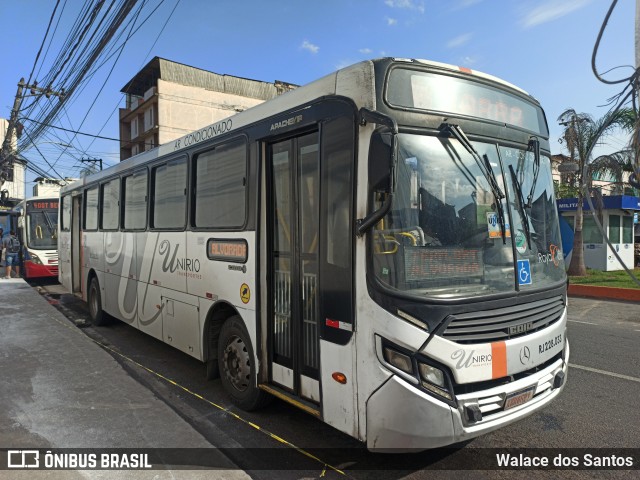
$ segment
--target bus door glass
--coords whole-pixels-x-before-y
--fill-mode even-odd
[[[271,378],[273,382],[307,399],[319,401],[318,389],[319,359],[318,320],[318,256],[319,234],[319,156],[318,133],[316,132],[272,144],[269,150],[270,190],[270,248],[271,252],[270,281],[271,286],[269,324],[271,360]]]
[[[78,195],[72,197],[71,232],[71,260],[72,282],[73,292],[79,292],[82,290],[81,267],[81,234],[82,236],[81,227],[82,201],[82,195]]]

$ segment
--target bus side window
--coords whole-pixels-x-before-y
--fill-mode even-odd
[[[199,228],[240,228],[245,224],[246,218],[247,173],[247,146],[245,138],[241,138],[216,146],[214,150],[207,151],[200,154],[195,158],[194,174],[195,198],[192,216],[193,226]]]
[[[60,227],[61,231],[70,231],[71,209],[71,199],[72,199],[71,195],[65,195],[61,200],[61,223]]]
[[[351,261],[351,207],[353,187],[352,182],[353,156],[353,126],[351,120],[347,118],[340,118],[327,124],[323,130],[323,160],[324,180],[326,184],[326,227],[327,231],[326,248],[326,261],[330,264],[344,268],[350,267]]]
[[[147,209],[148,175],[146,169],[137,171],[132,175],[123,178],[123,194],[124,204],[122,210],[122,221],[124,229],[133,230],[145,230],[147,221]]]
[[[186,195],[187,185],[187,160],[186,156],[168,162],[152,169],[152,218],[151,227],[156,228],[178,229],[186,227],[186,211],[187,199]]]
[[[85,191],[85,200],[84,207],[85,205],[84,218],[84,230],[97,230],[98,226],[98,186],[90,188]]]
[[[119,201],[120,190],[119,177],[102,185],[101,190],[101,228],[105,230],[117,230],[119,223]]]

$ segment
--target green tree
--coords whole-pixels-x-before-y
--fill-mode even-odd
[[[632,165],[633,156],[630,150],[626,150],[607,155],[603,155],[592,161],[591,157],[593,148],[617,128],[621,128],[626,131],[630,131],[635,123],[635,113],[629,109],[622,109],[614,113],[608,113],[599,119],[594,119],[591,115],[584,113],[578,113],[573,109],[567,109],[557,119],[564,128],[562,139],[569,154],[568,161],[576,163],[579,169],[575,174],[576,181],[579,186],[577,193],[577,205],[573,251],[568,274],[574,276],[586,276],[583,247],[583,210],[582,206],[585,190],[591,191],[594,173],[607,173],[622,181],[624,171]]]

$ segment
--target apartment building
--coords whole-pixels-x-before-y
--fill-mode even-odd
[[[16,203],[25,198],[25,186],[26,160],[18,156],[13,156],[11,163],[8,169],[8,176],[6,180],[0,187],[1,198],[6,200],[0,201],[6,209],[13,207]],[[4,119],[0,119],[0,145],[4,141],[8,125],[8,120]],[[16,140],[15,135],[10,141],[15,149]]]
[[[126,97],[126,107],[120,110],[120,159],[122,160],[176,139],[186,134],[268,100],[295,88],[294,84],[278,81],[272,83],[215,73],[167,60],[156,56],[120,90]]]

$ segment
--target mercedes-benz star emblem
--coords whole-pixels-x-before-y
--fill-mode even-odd
[[[521,364],[526,365],[530,360],[530,351],[528,347],[524,346],[520,351],[520,360]]]

